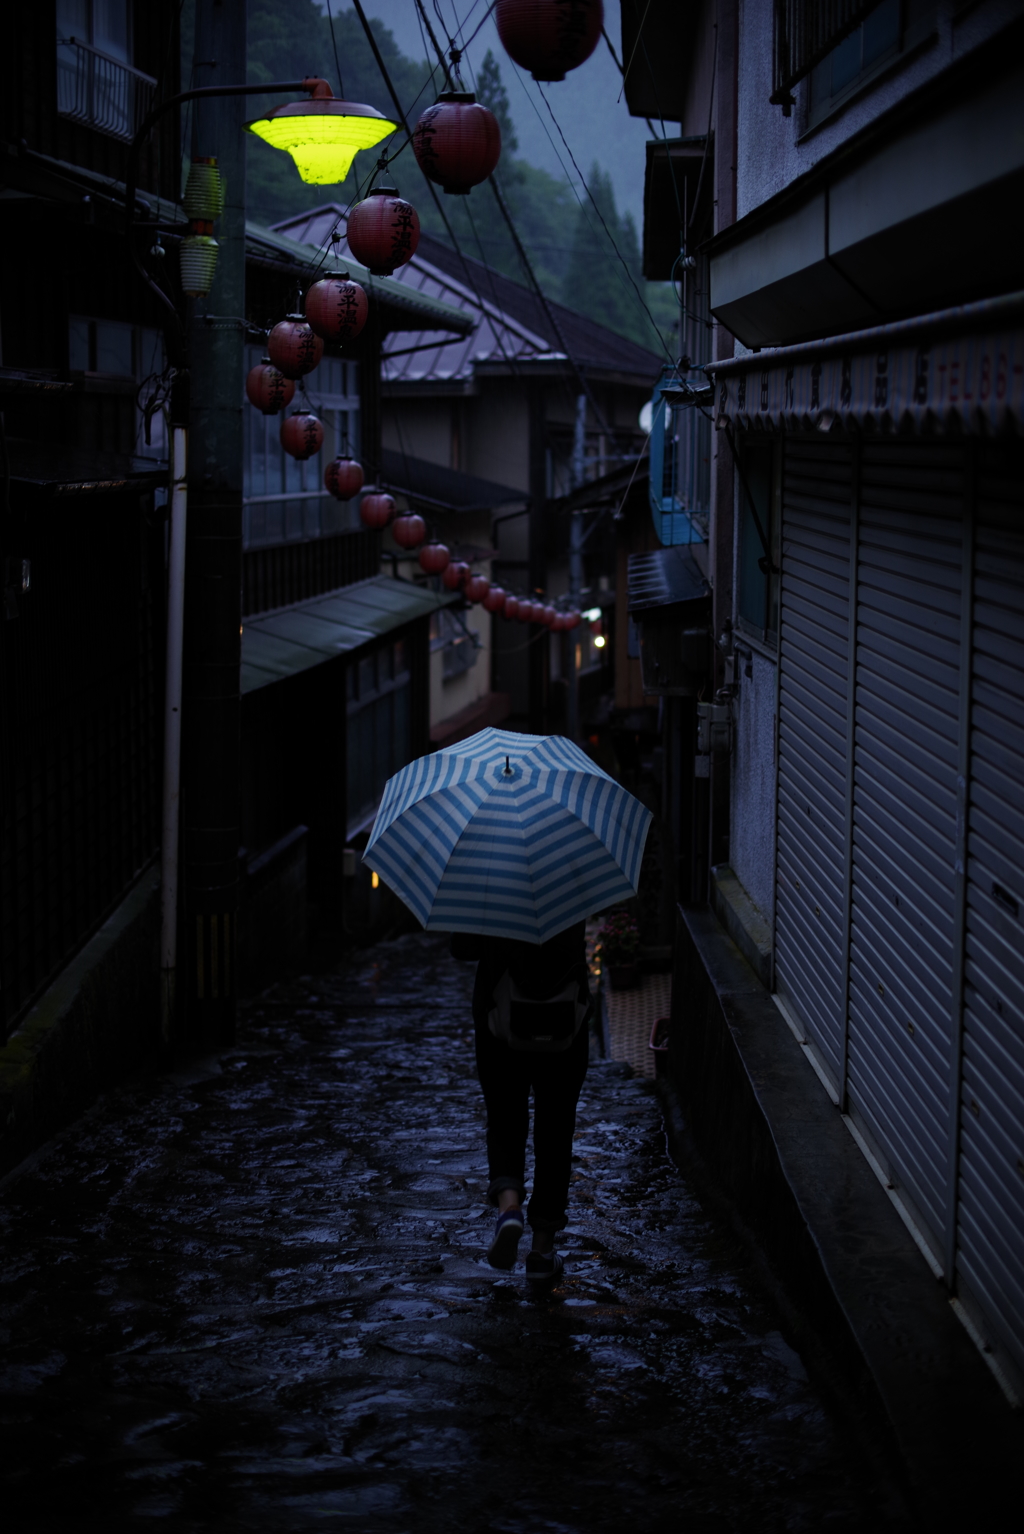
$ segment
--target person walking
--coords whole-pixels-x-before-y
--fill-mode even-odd
[[[487,1258],[493,1268],[512,1270],[523,1234],[530,1091],[534,1100],[534,1187],[525,1214],[534,1237],[525,1264],[528,1279],[553,1282],[563,1273],[563,1258],[554,1250],[555,1236],[566,1224],[576,1110],[589,1059],[589,1021],[593,1011],[585,946],[585,923],[580,921],[539,945],[500,937],[458,933],[450,940],[453,958],[478,962],[473,997],[476,1061],[487,1114],[488,1200],[500,1211]]]
[[[570,740],[488,728],[449,747],[414,760],[388,780],[362,860],[401,898],[426,930],[452,934],[452,954],[478,963],[473,1002],[478,1069],[486,1106],[490,1196],[500,1212],[487,1259],[497,1268],[512,1269],[524,1229],[525,1162],[530,1090],[534,1098],[534,1185],[528,1213],[534,1243],[525,1265],[530,1278],[557,1279],[564,1267],[554,1248],[555,1235],[565,1226],[576,1108],[588,1061],[591,1002],[585,951],[585,918],[636,895],[651,812]]]

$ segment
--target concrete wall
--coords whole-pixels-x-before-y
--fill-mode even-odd
[[[905,58],[816,128],[806,131],[808,82],[803,80],[796,88],[797,101],[789,118],[768,101],[772,91],[772,0],[740,0],[737,190],[737,217],[741,218],[788,185],[865,126],[988,39],[1021,12],[1016,0],[983,0],[973,7],[955,6],[951,0],[938,0],[934,39],[908,52]]]
[[[730,864],[750,898],[770,922],[773,913],[774,877],[776,662],[749,647],[738,634],[734,643],[741,652],[737,657],[736,672],[739,689],[734,702],[734,745],[731,768],[730,825]]]

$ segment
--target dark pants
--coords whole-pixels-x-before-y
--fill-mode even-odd
[[[493,1204],[502,1190],[516,1189],[521,1200],[525,1199],[525,1158],[529,1124],[529,1095],[532,1086],[534,1097],[534,1147],[535,1159],[533,1191],[528,1208],[529,1223],[536,1232],[552,1233],[565,1227],[577,1101],[586,1074],[589,1055],[589,1029],[584,1022],[568,1050],[560,1053],[519,1052],[493,1037],[483,1021],[476,1022],[476,1059],[487,1112],[487,1145],[490,1179],[488,1195]]]

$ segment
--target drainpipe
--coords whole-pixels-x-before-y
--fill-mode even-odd
[[[174,1030],[177,944],[178,864],[180,789],[182,659],[187,491],[187,428],[175,424],[172,437],[172,491],[170,508],[167,598],[161,872],[161,1023],[164,1046],[170,1045]]]
[[[569,572],[569,594],[572,605],[578,605],[583,585],[583,543],[582,510],[574,510],[570,515]],[[565,655],[567,659],[567,734],[570,740],[577,741],[579,732],[577,657],[578,643],[574,632],[567,636]],[[577,405],[572,462],[572,488],[576,489],[583,484],[585,469],[585,432],[587,397],[581,393],[577,398]]]

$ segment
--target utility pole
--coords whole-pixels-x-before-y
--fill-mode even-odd
[[[583,584],[583,544],[582,509],[574,509],[570,516],[569,570],[569,592],[571,605],[578,608]],[[574,631],[566,635],[567,723],[568,738],[576,742],[579,732],[578,681],[577,655],[579,644]],[[585,461],[586,395],[581,392],[577,397],[572,464],[572,489],[578,489],[584,482]]]
[[[193,108],[193,155],[216,157],[225,186],[225,205],[216,229],[219,251],[215,278],[208,298],[189,301],[188,348],[191,385],[183,672],[182,676],[181,959],[179,990],[184,1006],[184,1035],[189,1044],[212,1048],[233,1040],[235,1024],[239,838],[242,473],[243,463],[243,330],[236,320],[245,313],[245,102],[242,96],[198,99]],[[246,79],[246,7],[228,0],[196,0],[194,85],[226,85]],[[215,325],[203,320],[206,313],[221,317]]]

